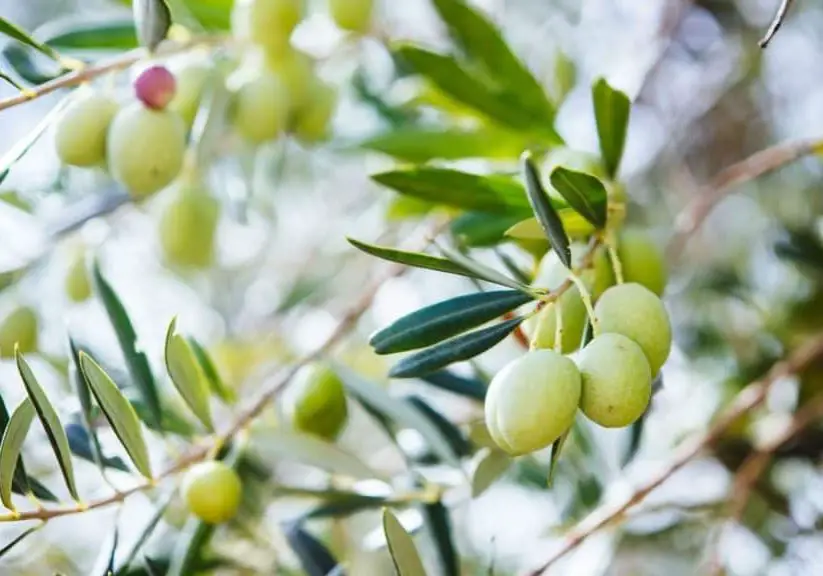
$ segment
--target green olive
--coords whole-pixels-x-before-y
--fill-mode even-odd
[[[191,512],[202,521],[211,524],[219,524],[232,519],[236,514],[242,499],[242,483],[240,478],[234,470],[222,462],[213,461],[195,464],[185,474],[181,487],[184,498]]]
[[[335,88],[318,80],[313,87],[307,103],[297,114],[294,130],[295,136],[301,141],[308,144],[319,142],[328,138],[331,121],[335,111],[337,96]]]
[[[626,229],[621,232],[618,239],[617,253],[621,264],[624,281],[641,284],[654,293],[659,296],[663,294],[668,278],[666,265],[661,251],[646,232],[636,229]]]
[[[99,165],[105,162],[107,134],[111,123],[118,109],[118,104],[114,99],[91,90],[80,89],[74,101],[68,106],[56,125],[55,136],[55,144],[57,155],[64,164],[86,167]]]
[[[189,128],[192,126],[200,106],[201,101],[211,70],[208,65],[201,63],[187,65],[175,73],[177,83],[175,95],[169,104],[168,109],[178,113]]]
[[[297,24],[304,18],[306,11],[306,0],[236,0],[232,15],[232,26],[235,36],[245,39],[265,47],[275,44],[279,44],[288,39]]]
[[[16,344],[22,354],[35,352],[38,348],[38,317],[33,308],[26,306],[20,306],[11,311],[0,324],[0,358],[13,358]]]
[[[86,300],[92,295],[92,287],[84,251],[80,250],[73,257],[68,268],[65,280],[65,291],[70,300],[78,303]]]
[[[286,407],[286,414],[296,430],[307,433],[329,440],[335,440],[345,426],[348,416],[347,403],[344,386],[340,378],[327,364],[315,363],[304,369],[295,384]]]
[[[208,191],[197,186],[181,185],[175,192],[174,199],[164,210],[159,223],[161,245],[165,261],[174,266],[197,268],[205,268],[211,265],[214,258],[215,236],[220,213],[220,204]]]
[[[301,109],[310,104],[315,86],[318,81],[315,72],[315,62],[310,56],[303,52],[290,47],[277,55],[267,50],[265,57],[267,67],[274,72],[285,87],[291,106],[289,111],[295,111]]]
[[[285,85],[276,75],[268,71],[262,71],[245,81],[236,91],[233,112],[233,124],[238,133],[248,141],[255,144],[273,140],[283,133],[287,124],[290,99]]]
[[[329,8],[330,14],[336,25],[342,29],[357,33],[365,33],[369,31],[371,24],[374,7],[374,0],[329,0]]]

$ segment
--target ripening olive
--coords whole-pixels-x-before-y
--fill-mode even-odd
[[[174,112],[167,110],[152,110],[136,102],[118,112],[109,129],[107,151],[109,168],[112,174],[129,192],[135,198],[144,198],[156,192],[171,183],[182,169],[186,145],[186,132],[183,120]]]
[[[68,268],[65,279],[65,291],[70,300],[78,303],[86,300],[92,295],[92,287],[84,251],[80,250],[73,256]]]
[[[242,483],[240,478],[234,470],[222,462],[214,461],[197,463],[187,471],[183,479],[181,487],[184,498],[191,512],[204,522],[211,524],[217,524],[225,522],[233,518],[236,514],[240,504],[242,495]]]
[[[282,43],[284,39],[288,39],[294,29],[303,18],[306,11],[305,0],[239,0],[235,3],[232,15],[232,26],[235,36],[248,40],[264,47],[274,44]]]
[[[582,378],[582,391],[580,408],[588,418],[600,425],[609,428],[627,426],[635,421],[646,411],[651,395],[651,368],[643,351],[637,343],[625,336],[615,333],[605,333],[594,338],[582,351],[578,363]]]
[[[144,105],[150,108],[160,110],[165,109],[174,97],[176,90],[176,80],[174,75],[165,66],[159,65],[155,65],[147,68],[140,73],[134,82],[135,95]]]
[[[624,335],[637,343],[645,354],[651,367],[652,377],[656,376],[668,357],[671,349],[672,341],[672,332],[668,314],[661,299],[645,287],[635,283],[627,283],[612,287],[605,291],[596,304],[594,312],[599,324],[601,334],[616,333]]]
[[[541,349],[554,349],[556,341],[557,325],[557,306],[560,310],[562,326],[561,343],[561,352],[570,353],[578,349],[581,343],[587,320],[587,313],[579,291],[577,287],[572,287],[564,292],[556,301],[546,306],[538,313],[536,322],[530,335],[533,347]]]
[[[89,89],[79,92],[75,100],[69,105],[56,125],[55,138],[56,152],[61,161],[66,164],[85,167],[102,164],[105,159],[107,134],[111,123],[118,109],[118,104],[114,99]]]
[[[162,252],[166,262],[175,266],[197,268],[205,268],[213,264],[215,237],[220,211],[219,201],[206,190],[199,187],[184,184],[174,191],[175,196],[171,203],[166,206],[159,223]]]
[[[318,80],[313,86],[307,102],[297,113],[294,129],[294,134],[300,141],[310,144],[325,140],[329,133],[331,121],[335,111],[337,95],[333,87]]]
[[[16,308],[7,315],[0,324],[0,358],[14,358],[15,343],[18,346],[20,353],[30,353],[36,351],[38,347],[38,319],[34,310],[27,306],[21,306]]]
[[[265,60],[267,68],[275,73],[285,87],[290,103],[290,110],[295,111],[309,105],[317,80],[315,72],[315,63],[312,57],[301,51],[290,47],[283,52],[276,54],[268,50],[265,55]]]
[[[348,410],[344,386],[338,375],[327,364],[315,363],[305,368],[295,383],[291,396],[287,400],[285,411],[294,428],[299,431],[307,433],[329,440],[335,440],[347,422]]]
[[[667,269],[662,253],[658,247],[646,233],[637,229],[625,229],[619,234],[617,252],[621,264],[624,281],[637,283],[642,285],[659,296],[663,294],[667,281]]]
[[[241,84],[237,90],[235,96],[233,115],[233,124],[238,133],[248,141],[257,144],[274,139],[282,133],[286,127],[290,102],[289,95],[283,82],[274,74],[268,71],[262,71]]]
[[[368,32],[370,27],[374,5],[374,0],[329,0],[329,8],[330,14],[336,25],[342,29],[353,32],[360,33],[364,33]]]
[[[191,127],[196,117],[211,69],[205,64],[198,63],[187,65],[176,72],[176,91],[172,100],[168,105],[168,109],[179,114],[184,121],[187,127]]]
[[[501,449],[512,455],[520,455],[548,447],[572,426],[581,395],[581,378],[580,373],[573,361],[551,350],[532,350],[511,362],[496,374],[488,388],[485,404],[486,425],[492,438]]]

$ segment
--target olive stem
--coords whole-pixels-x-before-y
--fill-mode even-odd
[[[584,283],[576,274],[571,273],[569,277],[579,290],[581,298],[585,307],[592,326],[593,335],[596,337],[600,334],[600,326],[599,321],[595,315],[591,295]]]
[[[605,244],[608,252],[611,265],[615,275],[616,282],[618,285],[624,283],[624,279],[622,265],[616,248],[617,244],[617,240],[616,237],[612,231],[608,232]]]
[[[554,310],[556,318],[556,326],[555,337],[554,350],[558,353],[562,353],[563,320],[562,315],[561,306],[554,304]]]

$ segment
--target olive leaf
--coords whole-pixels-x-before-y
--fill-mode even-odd
[[[141,45],[147,48],[151,53],[165,39],[172,23],[171,12],[165,0],[133,0],[133,12],[136,32]]]
[[[13,412],[0,442],[0,500],[7,509],[15,510],[11,498],[13,481],[17,467],[20,463],[20,455],[23,443],[33,420],[35,415],[35,409],[30,399],[26,398],[17,406]]]
[[[215,394],[223,401],[230,404],[236,401],[236,392],[226,384],[221,377],[213,360],[204,347],[193,337],[189,337],[188,340],[202,369],[211,390]]]
[[[31,527],[25,530],[1,548],[0,549],[0,558],[2,558],[9,552],[18,544],[26,538],[46,525],[42,523]]]
[[[72,362],[70,366],[71,379],[75,386],[79,400],[80,400],[83,423],[89,438],[90,452],[94,462],[102,469],[104,465],[104,458],[98,437],[95,429],[93,425],[92,407],[92,400],[90,391],[85,381],[80,367],[79,354],[79,348],[71,336],[69,338],[69,349]],[[71,436],[69,436],[70,444],[71,446]],[[72,448],[76,455],[76,450]]]
[[[453,338],[405,358],[393,366],[389,373],[390,378],[409,378],[420,377],[456,362],[470,359],[491,348],[502,340],[518,327],[523,320],[522,316],[511,319],[492,326]]]
[[[107,420],[138,471],[148,479],[152,476],[148,451],[136,412],[111,379],[93,359],[85,353],[80,352],[80,363],[83,375]]]
[[[567,431],[560,436],[552,445],[551,452],[551,456],[549,464],[549,469],[547,477],[547,486],[550,487],[553,485],[554,476],[556,469],[560,454],[572,430],[571,426]]]
[[[618,170],[623,153],[628,126],[631,104],[626,94],[611,87],[603,78],[598,78],[592,86],[592,94],[596,124],[602,158],[609,176],[614,177]]]
[[[365,243],[351,238],[347,238],[348,242],[361,251],[379,258],[413,267],[426,269],[479,279],[474,273],[447,259],[417,252],[412,252]]]
[[[15,348],[15,354],[17,367],[29,397],[45,430],[70,494],[75,500],[79,499],[75,481],[70,446],[64,429],[55,410],[31,369],[19,351]]]
[[[458,427],[447,419],[427,402],[415,394],[404,399],[411,405],[435,427],[443,438],[449,443],[454,454],[460,457],[466,456],[471,453],[471,447],[468,441]]]
[[[442,574],[446,576],[461,576],[460,559],[454,543],[448,510],[441,501],[425,505],[422,510],[425,525],[429,531],[437,549]]]
[[[0,33],[36,50],[44,55],[57,61],[61,60],[60,55],[51,47],[35,39],[21,28],[5,18],[0,17]]]
[[[209,402],[209,392],[207,380],[195,353],[188,341],[182,336],[176,333],[176,316],[170,323],[167,331],[165,343],[165,360],[168,372],[175,387],[190,409],[209,431],[213,431],[213,426]]]
[[[441,370],[421,376],[422,380],[438,388],[475,400],[484,401],[486,393],[486,386],[481,380],[467,378],[457,375],[450,371],[446,370]]]
[[[445,257],[474,274],[476,278],[484,280],[488,282],[504,286],[530,294],[530,290],[528,286],[510,278],[501,273],[458,252],[442,246],[438,247]]]
[[[501,450],[490,448],[485,448],[479,454],[471,478],[471,493],[473,498],[477,498],[483,493],[510,468],[513,461],[510,457]]]
[[[394,566],[398,576],[427,576],[422,561],[411,537],[391,510],[383,508],[383,529]]]
[[[607,192],[602,182],[594,176],[562,167],[557,167],[551,173],[550,180],[553,187],[560,193],[570,206],[598,229],[605,228],[607,220]]]
[[[501,290],[497,291],[482,292],[456,297],[418,310],[399,319],[387,327],[377,332],[370,338],[369,343],[378,354],[389,354],[416,349],[431,345],[490,321],[532,300],[532,296],[516,290]]]
[[[571,260],[570,241],[558,212],[553,207],[543,186],[536,168],[529,152],[525,152],[522,157],[523,170],[527,193],[533,211],[551,244],[552,249],[556,252],[560,260],[567,268],[571,268]]]
[[[285,536],[290,546],[297,556],[303,569],[307,576],[327,576],[339,567],[338,562],[327,548],[310,534],[298,523],[292,522],[285,527]]]
[[[109,468],[126,472],[130,471],[127,465],[119,456],[107,457],[102,454],[98,455],[93,449],[93,443],[90,435],[84,425],[72,422],[64,426],[69,443],[71,453],[80,458],[96,464],[101,468]]]

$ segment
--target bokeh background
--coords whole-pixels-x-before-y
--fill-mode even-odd
[[[70,303],[62,288],[71,250],[79,243],[98,248],[105,271],[128,308],[155,371],[161,374],[163,337],[170,318],[209,346],[227,378],[244,398],[266,383],[277,366],[316,347],[381,269],[380,262],[353,251],[344,236],[396,244],[420,232],[417,223],[388,216],[395,195],[369,180],[368,175],[395,165],[391,159],[347,145],[386,126],[385,121],[351,80],[361,73],[388,102],[401,103],[415,90],[412,82],[399,81],[379,41],[340,48],[341,36],[323,12],[323,2],[311,2],[313,14],[298,30],[294,41],[321,60],[320,74],[340,87],[332,141],[310,150],[288,141],[267,147],[251,173],[243,158],[215,170],[224,208],[219,228],[217,265],[195,274],[167,268],[159,256],[157,225],[166,197],[87,220],[74,232],[51,235],[115,199],[119,190],[105,175],[60,168],[49,137],[43,138],[1,184],[34,207],[28,212],[0,203],[0,257],[9,270],[37,256],[37,265],[0,296],[0,311],[25,303],[36,307],[41,321],[41,354],[31,362],[63,412],[78,410],[65,378],[67,327],[115,367],[120,363],[114,334],[99,302]],[[703,184],[725,167],[777,142],[823,136],[823,34],[823,10],[815,1],[799,0],[768,50],[756,46],[777,7],[775,1],[489,0],[479,2],[550,91],[559,49],[576,67],[576,80],[559,113],[556,126],[571,148],[597,152],[589,86],[600,75],[634,99],[622,177],[630,198],[630,217],[666,246],[678,215]],[[664,386],[654,399],[636,458],[626,469],[620,465],[629,439],[627,432],[593,430],[595,457],[571,456],[560,464],[554,487],[545,487],[546,453],[524,459],[477,500],[458,488],[448,498],[465,574],[515,574],[547,557],[563,530],[599,503],[621,500],[671,456],[676,443],[704,429],[732,394],[815,328],[823,263],[819,229],[821,162],[810,157],[749,184],[719,204],[673,265],[666,300],[674,319],[676,348],[663,372]],[[682,575],[698,573],[718,557],[728,573],[742,576],[818,574],[823,570],[823,481],[818,428],[778,454],[742,523],[720,533],[725,501],[736,467],[753,443],[782,426],[817,379],[808,375],[781,381],[741,431],[683,469],[634,512],[621,528],[601,532],[578,549],[553,573],[583,575]],[[365,342],[371,331],[418,307],[472,290],[467,280],[417,271],[384,283],[358,329],[339,352],[340,357],[394,393],[415,392],[456,422],[467,424],[481,416],[478,407],[414,382],[387,381],[388,362],[371,353]],[[0,574],[89,574],[118,514],[113,507],[55,520],[0,560]],[[306,505],[264,492],[260,521],[222,532],[212,545],[226,562],[217,574],[299,574],[278,525]],[[317,528],[351,564],[350,574],[367,576],[391,573],[376,512],[365,512]],[[382,1],[378,20],[383,36],[447,46],[443,27],[426,0]],[[0,14],[30,31],[67,13],[91,18],[130,11],[119,3],[101,0],[0,0]],[[396,449],[363,413],[356,411],[340,443],[380,469],[399,472],[404,467]],[[57,94],[0,113],[0,155],[29,133],[61,97]],[[61,483],[42,429],[36,426],[25,448],[31,474],[59,490]],[[322,486],[326,475],[266,454],[260,456],[275,469],[275,484]],[[120,511],[120,539],[129,541],[152,511],[149,496],[135,495]],[[9,406],[25,396],[11,362],[0,365],[0,389]],[[82,492],[90,499],[108,493],[93,465],[80,463],[77,470]],[[479,360],[490,373],[519,352],[507,341]],[[160,461],[186,447],[154,439],[152,450]],[[177,531],[173,518],[159,530],[155,545],[172,545]],[[435,575],[434,548],[424,533],[417,541]],[[20,525],[0,525],[0,544],[20,532]],[[421,525],[421,516],[412,508],[401,516],[409,528]],[[438,480],[459,486],[460,473],[445,469]],[[486,170],[497,166],[489,161],[468,161],[457,165]],[[410,432],[399,437],[412,452],[421,440]],[[16,93],[13,87],[2,84],[0,98]],[[263,418],[263,427],[277,419],[274,409]],[[115,80],[126,88],[128,73]]]

